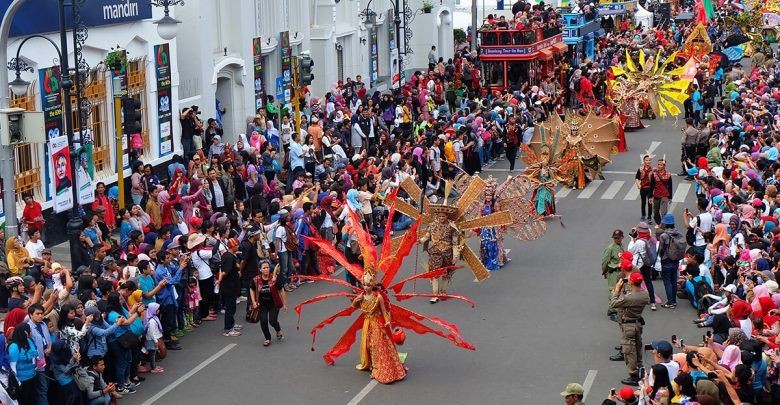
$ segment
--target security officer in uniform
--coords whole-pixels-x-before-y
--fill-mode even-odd
[[[628,278],[628,288],[624,290],[625,279],[618,280],[612,292],[612,298],[610,306],[618,311],[618,320],[622,334],[621,339],[622,350],[629,375],[626,379],[621,380],[622,384],[638,386],[639,382],[638,370],[641,364],[641,355],[643,351],[643,347],[641,334],[644,323],[642,316],[643,309],[650,303],[649,294],[641,289],[643,279],[640,272],[632,272]]]
[[[618,229],[613,231],[612,236],[612,242],[604,249],[602,257],[601,266],[602,276],[608,281],[608,300],[611,302],[612,292],[616,283],[619,278],[620,270],[619,266],[621,261],[620,255],[623,251],[622,243],[624,236],[623,231]],[[613,321],[617,321],[617,311],[610,307],[607,312],[608,317]]]

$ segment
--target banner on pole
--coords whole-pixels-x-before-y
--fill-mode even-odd
[[[53,174],[54,181],[50,183],[50,187],[53,187],[54,203],[54,209],[55,213],[64,212],[72,208],[74,203],[72,190],[73,184],[73,180],[70,163],[70,156],[67,136],[61,136],[49,140],[49,149],[51,152],[51,166],[53,169]]]
[[[77,156],[78,158],[76,172],[76,183],[78,190],[78,203],[81,205],[90,204],[95,200],[94,191],[94,169],[93,148],[93,144],[85,144],[77,149]]]
[[[172,131],[172,115],[171,76],[169,44],[165,43],[160,45],[155,45],[155,62],[158,114],[159,148],[159,158],[172,153],[174,149]]]

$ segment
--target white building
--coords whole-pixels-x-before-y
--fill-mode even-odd
[[[170,48],[171,86],[171,100],[178,100],[178,83],[176,51],[176,41],[165,41],[159,37],[154,21],[163,16],[162,10],[152,6],[150,0],[85,0],[80,9],[81,18],[88,26],[88,36],[82,49],[83,58],[91,68],[88,82],[84,84],[84,96],[92,103],[92,110],[85,127],[92,131],[94,139],[95,180],[108,184],[117,182],[115,165],[116,155],[115,125],[111,74],[102,63],[108,52],[118,47],[127,50],[128,68],[128,93],[141,100],[144,149],[139,157],[143,162],[158,165],[169,160],[173,153],[168,142],[161,141],[158,120],[157,89],[155,63],[155,45],[168,43]],[[16,193],[19,201],[22,193],[32,193],[45,209],[52,207],[51,179],[46,146],[39,144],[22,144],[15,148]],[[47,2],[43,9],[40,1],[29,0],[15,16],[7,48],[9,60],[15,57],[20,44],[28,35],[41,34],[60,46],[57,2]],[[11,98],[11,106],[42,112],[42,86],[39,80],[39,70],[59,65],[57,50],[42,38],[34,38],[24,43],[19,58],[32,68],[33,72],[23,71],[21,77],[30,83],[27,96]],[[73,67],[73,39],[70,31],[68,37],[69,65]],[[6,1],[0,7],[0,14],[4,14],[10,2]],[[7,71],[10,77],[14,79],[14,71]],[[130,170],[125,169],[125,176],[130,176]],[[71,10],[67,6],[66,13],[70,16]],[[22,206],[18,201],[19,216]],[[174,125],[179,127],[174,115]]]
[[[181,106],[199,105],[204,117],[215,117],[217,99],[227,112],[222,118],[227,141],[234,142],[238,133],[244,132],[246,117],[256,114],[253,38],[260,38],[262,73],[260,77],[264,93],[278,98],[277,82],[282,76],[282,33],[287,32],[292,57],[308,51],[315,63],[314,70],[315,79],[310,89],[313,95],[321,97],[339,80],[361,76],[364,83],[370,86],[373,68],[375,89],[388,89],[391,66],[398,53],[390,48],[395,42],[393,18],[395,0],[372,0],[369,7],[377,14],[375,28],[368,30],[359,14],[366,9],[367,0],[233,0],[229,1],[191,0],[175,8],[176,18],[182,21],[177,41],[178,59],[187,62],[179,64],[180,83],[179,92]],[[430,14],[422,11],[423,0],[408,0],[411,36],[409,44],[413,53],[404,56],[406,70],[415,70],[427,66],[428,53],[432,45],[437,46],[437,55],[446,59],[453,56],[452,0],[429,1],[433,6]],[[376,50],[374,57],[369,52]]]

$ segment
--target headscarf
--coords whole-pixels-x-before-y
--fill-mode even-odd
[[[741,359],[741,351],[738,345],[733,344],[729,344],[724,350],[721,358],[717,363],[727,368],[732,372],[737,365],[742,364]]]
[[[163,190],[158,193],[157,201],[161,204],[168,203],[166,202],[170,201],[170,196],[168,192]]]
[[[109,199],[115,200],[115,201],[119,199],[119,195],[118,186],[112,186],[112,187],[108,189],[107,195]]]
[[[720,223],[715,226],[715,235],[713,241],[713,246],[717,246],[721,242],[728,246],[730,240],[730,236],[728,234],[728,228],[726,224]]]
[[[742,211],[740,217],[742,221],[752,222],[754,218],[755,214],[755,208],[748,204],[746,204],[742,206]]]
[[[739,320],[745,319],[751,314],[753,310],[750,305],[745,301],[739,300],[732,303],[732,311],[733,317],[737,322],[734,323],[737,325]]]
[[[704,170],[708,172],[709,172],[709,164],[707,158],[702,156],[698,158],[697,163],[697,168],[700,170]]]
[[[154,318],[157,318],[157,314],[159,310],[160,306],[157,302],[151,302],[147,307],[145,314],[144,325],[147,326],[150,320]]]
[[[753,289],[754,297],[750,305],[753,312],[754,311],[759,311],[761,308],[760,302],[760,298],[765,297],[771,297],[765,284],[761,284],[754,287]]]
[[[332,210],[332,206],[333,198],[329,195],[327,195],[319,199],[319,207],[326,212],[332,217],[330,218],[335,218]]]
[[[6,316],[4,322],[3,329],[5,337],[10,340],[12,335],[15,328],[18,324],[22,323],[27,315],[26,311],[20,308],[13,308]]]
[[[20,275],[23,271],[26,259],[30,257],[29,253],[22,243],[17,237],[13,236],[6,240],[6,258],[8,266],[11,271],[12,275]],[[15,247],[15,243],[18,239],[21,247]]]
[[[741,219],[735,216],[732,216],[729,220],[729,224],[732,230],[731,235],[736,235],[736,234],[741,232],[742,230],[742,224]]]
[[[416,162],[421,165],[423,164],[422,157],[423,149],[420,147],[415,147],[412,153],[415,161]]]
[[[361,212],[362,205],[358,200],[359,193],[356,189],[351,189],[347,191],[346,197],[348,205],[353,211],[357,212]]]

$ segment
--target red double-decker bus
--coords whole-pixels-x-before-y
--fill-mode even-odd
[[[545,30],[540,29],[532,30],[483,30],[479,31],[480,39],[480,60],[482,60],[484,85],[491,90],[518,89],[524,82],[528,82],[532,85],[537,84],[544,78],[552,74],[555,67],[554,61],[556,55],[568,53],[568,47],[564,42],[560,28],[552,28]]]

